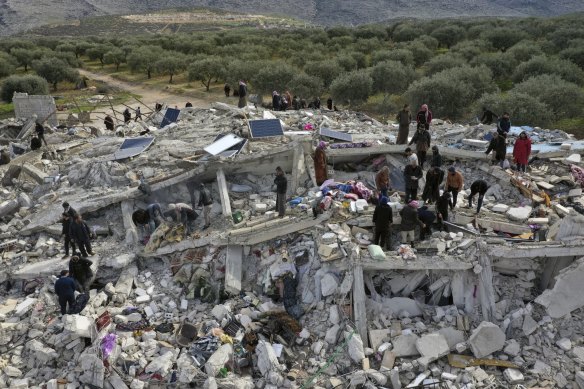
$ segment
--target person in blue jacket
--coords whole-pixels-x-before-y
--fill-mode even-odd
[[[67,303],[70,310],[75,302],[75,294],[76,286],[75,282],[73,278],[69,277],[69,270],[62,270],[58,279],[55,283],[54,289],[58,297],[61,313],[63,315],[67,313]]]

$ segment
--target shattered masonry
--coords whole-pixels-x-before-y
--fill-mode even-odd
[[[157,130],[163,114],[116,129],[116,135],[101,128],[47,129],[49,147],[13,156],[9,165],[0,165],[0,262],[0,388],[146,388],[174,382],[179,387],[230,388],[384,387],[469,388],[584,388],[583,306],[584,240],[582,144],[563,132],[527,128],[534,143],[530,170],[524,175],[492,165],[484,136],[494,129],[488,126],[463,126],[435,120],[430,131],[445,161],[443,169],[455,164],[467,183],[451,216],[448,232],[435,230],[429,238],[416,244],[414,252],[398,245],[405,146],[394,144],[397,126],[385,125],[361,113],[318,111],[269,112],[249,106],[243,110],[216,102],[212,109],[182,108],[178,122]],[[53,289],[56,274],[67,266],[62,247],[60,217],[64,200],[83,215],[95,234],[94,280],[88,305],[79,313],[61,316]],[[338,145],[327,149],[329,179],[342,183],[354,180],[374,190],[376,172],[389,165],[393,214],[392,250],[371,254],[373,204],[364,200],[334,199],[327,210],[313,217],[312,206],[322,200],[322,191],[316,186],[311,154],[319,139]],[[186,237],[181,225],[165,221],[144,245],[145,230],[131,222],[133,211],[158,201],[166,212],[169,203],[196,203],[198,192],[188,189],[203,181],[212,191],[211,227],[202,231],[203,215],[196,219],[193,233]],[[10,120],[0,121],[0,146],[26,150],[30,121]],[[285,136],[249,139],[248,120],[280,118]],[[288,204],[285,218],[275,217],[274,167],[282,166],[288,179]],[[470,184],[480,178],[491,184],[480,215],[466,207]],[[134,139],[147,129],[154,142],[132,151],[133,158],[118,157],[124,139]],[[350,134],[355,148],[346,148],[347,143],[318,135],[321,127]],[[141,175],[153,193],[149,196],[139,189]],[[203,151],[212,144],[215,156]],[[221,143],[218,134],[232,134]]]

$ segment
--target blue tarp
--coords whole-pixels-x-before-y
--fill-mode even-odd
[[[171,108],[167,108],[165,115],[160,125],[160,128],[163,128],[168,125],[177,121],[178,117],[180,113],[180,110]]]

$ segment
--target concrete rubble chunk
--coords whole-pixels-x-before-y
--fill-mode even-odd
[[[393,339],[392,340],[393,347],[392,352],[398,357],[404,357],[420,355],[416,345],[419,338],[416,334],[402,334]]]
[[[416,348],[421,356],[427,358],[430,362],[440,358],[448,354],[450,349],[445,337],[439,333],[430,333],[432,334],[425,335],[420,338],[416,340]]]
[[[525,335],[528,336],[530,335],[537,330],[538,326],[537,322],[530,316],[532,315],[527,315],[524,317],[522,329]]]
[[[516,369],[508,368],[502,373],[509,384],[517,384],[523,381],[524,380],[524,376],[523,375],[520,371]]]
[[[90,338],[92,331],[94,323],[90,318],[84,316],[78,315],[64,315],[63,320],[64,328],[80,337]]]
[[[562,270],[558,275],[553,289],[546,290],[539,296],[535,300],[535,302],[545,307],[548,315],[554,318],[558,318],[562,317],[576,309],[581,308],[584,304],[584,283],[581,282],[584,276],[584,258],[580,258],[570,266]]]
[[[274,350],[271,344],[265,341],[260,341],[256,347],[257,365],[260,372],[263,376],[265,376],[272,371],[279,371],[281,368]],[[214,375],[208,373],[209,375],[214,376]],[[225,363],[229,360],[227,359],[224,363]],[[223,347],[227,345],[221,346]]]
[[[363,343],[359,334],[354,333],[350,338],[347,345],[348,349],[348,353],[350,357],[354,362],[359,363],[365,358],[365,355],[363,347]]]
[[[335,276],[329,273],[326,273],[321,279],[321,292],[324,297],[326,297],[332,295],[336,293],[338,288],[338,282]]]
[[[458,330],[451,327],[446,327],[439,330],[437,332],[445,338],[450,350],[456,350],[456,345],[460,343],[465,342],[465,336],[463,331]]]
[[[469,338],[469,343],[474,356],[478,358],[483,358],[497,351],[502,350],[505,344],[505,334],[496,324],[484,321],[474,330]]]
[[[517,221],[521,222],[526,221],[529,217],[532,211],[532,208],[528,206],[523,206],[525,207],[517,207],[509,208],[507,212],[506,213],[510,220]]]

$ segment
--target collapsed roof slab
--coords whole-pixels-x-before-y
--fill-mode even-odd
[[[415,261],[405,261],[399,257],[390,257],[384,261],[363,261],[361,264],[364,271],[368,271],[377,272],[381,271],[404,270],[412,271],[427,270],[465,271],[473,268],[472,263],[453,260],[451,256],[446,259],[441,257],[434,257],[418,255]]]
[[[406,145],[382,145],[378,146],[357,148],[335,149],[329,149],[326,151],[327,157],[332,158],[337,162],[347,159],[354,159],[354,157],[365,157],[374,155],[391,154],[402,154],[408,146]],[[464,159],[475,160],[490,161],[491,157],[481,152],[460,149],[449,147],[441,147],[440,152],[442,156],[452,159]]]
[[[523,245],[515,245],[511,247],[494,247],[490,249],[490,254],[493,258],[502,259],[537,258],[552,258],[563,257],[580,256],[584,251],[584,243],[567,245],[567,244],[548,242],[538,242],[536,243]]]
[[[480,228],[491,229],[497,231],[507,232],[511,234],[520,235],[524,233],[530,233],[532,229],[528,226],[513,224],[501,221],[485,219],[468,216],[458,213],[454,214],[454,222],[458,224],[465,225],[472,223],[472,224],[476,223]]]
[[[46,277],[57,274],[64,269],[68,269],[69,259],[51,259],[26,265],[12,273],[10,279],[20,279],[24,280],[33,278]],[[95,276],[99,267],[99,257],[91,257],[92,264],[91,268]]]

